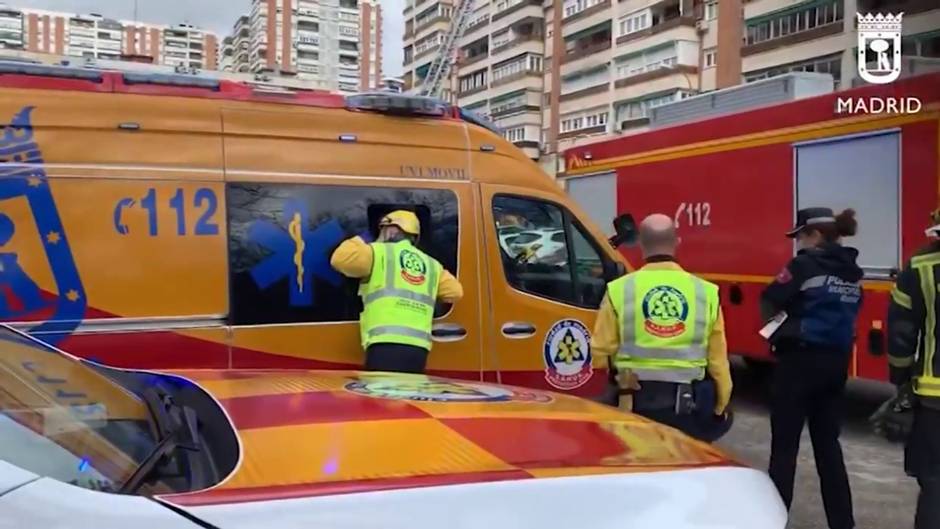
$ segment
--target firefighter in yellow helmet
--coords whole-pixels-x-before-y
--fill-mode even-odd
[[[420,223],[413,211],[397,210],[386,215],[380,220],[378,241],[369,244],[360,235],[346,240],[334,251],[330,264],[343,275],[360,280],[359,294],[364,302],[360,319],[361,342],[366,354],[366,370],[423,373],[431,346],[431,329],[436,300],[453,304],[463,296],[463,290],[458,280],[437,261],[416,247],[420,232]]]

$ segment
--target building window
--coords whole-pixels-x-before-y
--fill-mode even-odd
[[[626,35],[649,28],[651,25],[652,18],[649,9],[639,12],[633,13],[621,18],[619,21],[619,35],[621,36]]]
[[[746,82],[750,82],[786,74],[792,72],[809,72],[826,73],[832,76],[837,87],[841,80],[841,70],[842,54],[835,54],[827,56],[778,66],[763,70],[745,73],[744,77]]]
[[[706,3],[705,6],[705,20],[715,20],[718,16],[718,2],[714,0]]]
[[[626,59],[621,59],[617,64],[617,73],[618,79],[624,79],[662,68],[671,68],[676,66],[678,62],[678,54],[675,42],[667,46],[644,50],[633,55]]]
[[[542,56],[531,54],[527,54],[521,57],[513,59],[510,61],[493,67],[493,80],[495,81],[528,71],[540,72],[542,69]]]
[[[931,32],[907,36],[902,39],[902,52],[904,56],[924,57],[933,58],[940,58],[940,32]]]
[[[517,142],[524,141],[525,137],[525,127],[516,127],[505,130],[503,134],[508,141],[513,143]]]
[[[493,198],[492,204],[496,233],[507,281],[516,289],[538,296],[581,307],[597,308],[607,290],[603,274],[607,259],[599,250],[600,246],[589,236],[568,211],[553,203],[521,197],[501,195]]]
[[[617,107],[617,116],[618,122],[644,118],[648,116],[650,109],[675,101],[682,98],[683,92],[678,91],[638,100],[630,101]]]
[[[525,92],[511,97],[495,100],[491,104],[491,112],[494,114],[526,106],[527,98]]]
[[[842,0],[837,0],[820,4],[814,4],[806,8],[791,10],[776,16],[772,15],[757,22],[747,24],[745,39],[746,46],[781,38],[791,34],[798,33],[842,21],[844,16],[844,10]]]
[[[590,113],[586,115],[579,115],[575,117],[562,117],[561,124],[561,133],[573,132],[584,129],[602,126],[606,126],[609,115],[608,110]]]
[[[524,0],[498,0],[495,5],[495,9],[494,14],[507,10],[521,3]]]
[[[564,14],[563,18],[567,18],[599,4],[603,3],[604,0],[565,0],[564,5]]]
[[[466,92],[486,87],[487,79],[487,71],[484,69],[460,78],[459,83],[459,88],[460,92]]]
[[[704,67],[707,68],[715,67],[717,63],[717,50],[715,47],[704,50]]]

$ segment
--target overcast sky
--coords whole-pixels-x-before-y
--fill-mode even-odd
[[[137,0],[137,20],[144,22],[171,24],[187,22],[218,33],[221,38],[229,34],[234,23],[240,15],[248,13],[251,0]],[[10,5],[79,13],[98,13],[107,17],[125,20],[134,20],[134,0],[0,0],[0,2]],[[386,75],[400,75],[402,68],[402,41],[403,25],[402,16],[403,0],[379,0],[383,8],[384,31],[383,36],[383,70]]]

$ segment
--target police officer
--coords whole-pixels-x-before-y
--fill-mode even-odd
[[[667,215],[655,214],[645,218],[640,227],[639,240],[646,264],[641,269],[611,282],[600,307],[592,338],[592,347],[597,355],[611,357],[620,388],[632,390],[632,411],[661,423],[672,426],[703,440],[712,441],[724,434],[731,425],[725,412],[731,397],[732,384],[717,286],[685,272],[675,260],[678,239],[673,221]]]
[[[436,299],[446,303],[454,303],[462,297],[463,289],[457,279],[438,262],[415,246],[420,234],[420,224],[416,215],[411,211],[397,210],[383,217],[380,222],[378,242],[368,244],[359,236],[353,237],[340,244],[331,257],[331,265],[344,276],[360,279],[359,291],[364,307],[360,319],[361,341],[366,353],[366,370],[423,373],[431,346],[431,329]]]
[[[913,402],[913,420],[905,451],[905,471],[916,478],[920,487],[915,523],[916,529],[940,529],[940,356],[938,352],[938,285],[940,281],[940,241],[934,240],[915,254],[900,273],[892,293],[888,314],[888,333],[890,380],[897,386],[900,402]],[[934,226],[926,231],[932,237],[940,237],[940,212],[936,211],[932,214]]]
[[[854,527],[851,493],[840,444],[841,403],[845,389],[849,361],[853,348],[857,316],[860,308],[862,270],[856,263],[858,250],[840,245],[841,237],[855,235],[857,228],[854,210],[845,210],[836,217],[830,208],[809,208],[798,211],[796,226],[786,235],[797,240],[800,250],[761,295],[761,315],[767,321],[780,314],[787,315],[782,324],[770,337],[773,351],[778,361],[771,390],[771,417],[772,439],[769,473],[787,507],[791,506],[798,451],[804,422],[808,421],[828,524],[831,529],[849,529]]]

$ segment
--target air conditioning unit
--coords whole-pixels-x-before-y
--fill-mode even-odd
[[[703,32],[707,30],[708,28],[708,21],[704,19],[700,19],[695,21],[695,28],[697,32]]]

